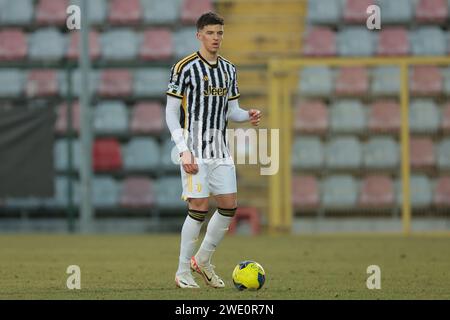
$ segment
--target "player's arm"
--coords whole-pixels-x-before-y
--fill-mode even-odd
[[[239,107],[238,99],[235,99],[228,102],[229,111],[228,115],[228,119],[229,119],[236,122],[241,122],[250,121],[254,126],[258,126],[261,118],[261,113],[259,110],[255,109],[245,110]]]
[[[166,114],[166,122],[169,129],[172,137],[181,156],[181,162],[186,173],[194,174],[198,172],[198,167],[192,154],[188,148],[185,141],[183,134],[183,130],[180,125],[179,120],[180,116],[180,112],[181,100],[177,98],[167,95]]]

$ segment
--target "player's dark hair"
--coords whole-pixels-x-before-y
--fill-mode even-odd
[[[197,28],[198,31],[204,28],[205,26],[210,25],[224,25],[224,19],[220,16],[217,14],[213,12],[207,12],[199,17],[196,24]]]

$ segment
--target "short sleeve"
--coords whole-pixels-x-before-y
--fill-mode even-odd
[[[237,82],[237,72],[235,67],[233,65],[233,73],[231,81],[231,86],[230,88],[228,100],[232,100],[236,99],[240,97],[240,95]]]
[[[188,71],[186,70],[182,70],[178,72],[176,72],[175,67],[174,65],[171,70],[170,81],[169,79],[168,89],[166,93],[171,96],[182,99],[184,95],[186,85],[189,77],[188,75]]]

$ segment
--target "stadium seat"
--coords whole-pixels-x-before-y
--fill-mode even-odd
[[[418,208],[424,208],[429,206],[432,202],[432,186],[430,180],[427,176],[423,175],[413,174],[410,178],[410,193],[411,205],[413,209]],[[401,206],[403,202],[403,193],[401,180],[400,178],[396,181],[397,197],[397,205]]]
[[[176,147],[174,142],[169,138],[163,142],[163,143],[161,147],[161,167],[167,172],[179,172],[180,170],[180,166],[178,161],[179,157],[178,149]]]
[[[410,123],[410,131],[414,133],[435,133],[439,130],[440,120],[440,114],[439,110],[437,106],[433,100],[423,99],[417,99],[412,101],[410,105],[409,121]]]
[[[30,25],[32,22],[34,14],[34,0],[16,0],[12,1],[5,1],[0,11],[0,20],[1,24],[6,25],[19,25],[23,26]]]
[[[126,105],[121,101],[112,101],[103,101],[98,104],[93,111],[94,115],[94,130],[96,133],[107,134],[116,134],[127,133],[128,129],[128,111]]]
[[[450,170],[450,138],[444,138],[440,143],[438,147],[438,160],[437,158],[438,165],[440,170],[446,170],[446,171]]]
[[[395,134],[399,133],[401,123],[400,108],[399,104],[395,101],[384,100],[380,100],[373,103],[371,107],[369,112],[368,127],[371,132],[378,133],[391,133]]]
[[[6,208],[15,209],[37,209],[42,206],[43,201],[42,198],[41,198],[30,196],[31,197],[19,198],[6,198],[5,201],[5,206]]]
[[[132,208],[149,208],[153,206],[156,202],[152,180],[146,177],[133,176],[127,178],[123,181],[122,186],[120,201],[120,205],[123,207]]]
[[[110,138],[105,138],[101,139],[96,139],[93,146],[93,166],[94,170],[98,172],[103,171],[113,171],[122,169],[122,157],[121,148],[119,143],[116,139]]]
[[[116,207],[119,203],[119,198],[121,190],[119,183],[113,178],[108,176],[95,176],[92,183],[92,191],[93,189],[92,199],[94,207],[99,208],[111,208]]]
[[[410,51],[409,37],[407,29],[403,27],[388,27],[380,29],[377,48],[377,56],[404,56],[409,55]]]
[[[67,52],[66,57],[71,60],[78,60],[80,52],[80,47],[81,33],[78,31],[70,31],[70,40]],[[92,60],[99,59],[101,54],[101,49],[100,45],[98,32],[92,29],[89,34],[89,55]]]
[[[348,209],[352,208],[357,204],[358,194],[358,189],[357,184],[355,180],[352,176],[342,175],[332,175],[324,179],[322,183],[322,188],[323,192],[322,197],[322,204],[324,208],[329,209]]]
[[[0,30],[0,61],[16,61],[26,59],[28,47],[27,42],[27,37],[25,33],[19,29],[12,28]]]
[[[316,208],[318,208],[320,203],[320,191],[319,184],[317,180],[314,176],[308,175],[302,175],[298,176],[294,176],[292,179],[292,201],[294,208],[301,210]]]
[[[379,5],[382,13],[381,18],[382,25],[389,24],[408,24],[412,22],[413,18],[413,8],[412,4],[410,0],[398,0],[394,1],[390,0],[378,0],[377,4]]]
[[[376,42],[375,34],[371,31],[365,28],[359,27],[347,27],[338,33],[337,40],[338,50],[339,56],[370,56],[374,55]]]
[[[175,57],[178,59],[188,56],[194,52],[198,51],[198,41],[196,38],[196,28],[186,27],[175,32],[173,38],[174,38],[175,52]]]
[[[344,10],[344,22],[348,24],[354,23],[359,24],[366,23],[366,21],[368,16],[366,11],[369,6],[376,4],[376,0],[346,0]]]
[[[365,130],[366,126],[366,119],[364,107],[359,100],[341,100],[334,103],[330,108],[330,113],[331,131],[335,133],[361,133]]]
[[[54,165],[55,169],[61,171],[65,171],[69,169],[68,139],[59,139],[55,141],[54,146],[53,152],[54,158]],[[72,143],[72,169],[77,170],[80,168],[81,160],[81,147],[79,139],[73,139],[71,143]]]
[[[167,86],[169,75],[169,70],[166,68],[140,68],[134,72],[133,92],[134,96],[142,98],[143,97],[164,97],[167,90]]]
[[[132,76],[131,72],[127,69],[105,69],[101,71],[100,77],[100,81],[98,89],[98,94],[103,97],[109,97],[107,98],[116,97],[127,97],[131,95],[132,91]]]
[[[420,23],[429,24],[442,24],[446,22],[449,14],[449,6],[446,0],[418,0],[416,7],[416,21]]]
[[[135,25],[139,23],[141,19],[141,11],[142,13],[140,2],[139,0],[111,0],[109,6],[109,14],[108,21],[113,25]]]
[[[410,162],[412,170],[419,169],[429,169],[434,167],[436,162],[434,147],[433,141],[430,138],[424,137],[420,138],[411,138],[410,143]]]
[[[450,103],[448,103],[444,108],[442,112],[442,122],[441,127],[443,132],[448,134],[449,132],[450,134]]]
[[[368,169],[380,169],[384,170],[389,169],[398,169],[399,163],[400,151],[398,143],[392,138],[388,137],[378,137],[376,136],[369,139],[367,143],[364,146],[363,159],[364,167]]]
[[[71,92],[72,96],[79,96],[82,90],[81,72],[80,69],[76,69],[72,72],[71,79]],[[92,70],[89,74],[89,82],[88,89],[91,95],[96,92],[99,80],[99,75],[97,71]],[[64,71],[59,74],[60,79],[59,81],[60,85],[59,88],[61,96],[66,96],[68,93],[67,75]]]
[[[174,24],[178,21],[180,14],[180,0],[167,0],[163,1],[157,0],[141,0],[141,6],[142,4],[144,22],[147,24],[153,24],[151,25],[160,24],[165,24],[167,25]]]
[[[450,176],[442,176],[437,179],[435,187],[435,190],[433,198],[433,204],[437,207],[441,208],[442,207],[450,207]]]
[[[160,148],[158,143],[154,138],[140,137],[132,138],[128,144],[124,146],[124,168],[131,171],[152,170],[160,170]]]
[[[377,175],[371,175],[364,178],[361,184],[360,190],[359,201],[359,205],[364,208],[380,208],[380,209],[392,207],[395,203],[395,190],[393,182],[389,176]]]
[[[65,36],[59,31],[56,28],[51,27],[39,29],[31,34],[29,37],[29,58],[32,60],[57,61],[61,59],[64,55],[66,51],[66,46],[67,44]]]
[[[116,61],[117,60],[133,60],[137,57],[138,47],[138,38],[136,34],[132,29],[124,28],[118,28],[120,29],[115,29],[102,33],[100,37],[101,48],[102,54],[102,58],[106,60]]]
[[[68,106],[65,102],[57,107],[57,114],[58,112],[57,119],[55,125],[55,131],[61,134],[67,133],[68,127]],[[72,129],[79,133],[80,127],[80,106],[79,102],[72,103]]]
[[[69,0],[57,0],[59,1],[51,0],[38,0],[35,10],[35,20],[38,25],[50,25],[65,26],[66,24],[67,15],[66,11],[69,4]]]
[[[181,7],[181,22],[185,24],[195,24],[200,15],[204,13],[213,11],[213,5],[211,0],[182,0]]]
[[[413,55],[426,56],[443,56],[447,54],[447,42],[446,35],[443,30],[438,27],[432,26],[431,27],[427,26],[428,27],[422,27],[416,30],[410,32],[410,37]]]
[[[8,69],[4,68],[0,70],[0,97],[5,97],[10,98],[19,97],[22,93],[24,88],[25,80],[24,74],[21,70],[15,69]]]
[[[442,93],[443,85],[443,81],[442,76],[438,67],[436,66],[416,66],[411,69],[410,75],[410,90],[413,95],[428,96],[434,96],[438,95]]]
[[[108,4],[107,6],[108,0],[97,0],[93,1],[91,0],[86,2],[88,5],[88,18],[90,23],[94,25],[101,25],[105,23],[106,21],[106,17],[108,10]],[[81,9],[81,0],[71,0],[71,4],[73,4],[78,5]]]
[[[328,143],[326,149],[326,154],[325,159],[327,168],[339,170],[344,169],[351,169],[355,170],[360,168],[362,161],[362,153],[361,146],[359,140],[354,137],[339,137],[337,138],[332,138]]]
[[[300,94],[307,96],[328,96],[332,93],[333,87],[333,77],[332,72],[329,68],[325,67],[304,67],[300,72],[299,90]]]
[[[172,58],[174,54],[174,46],[172,38],[172,32],[167,28],[161,28],[157,29],[147,30],[144,32],[139,54],[140,59],[147,60],[166,60]]]
[[[308,133],[323,134],[327,132],[328,128],[328,110],[325,104],[321,101],[317,100],[318,101],[304,101],[298,104],[295,112],[294,127],[295,130],[302,133]]]
[[[310,24],[337,24],[341,22],[342,6],[340,1],[328,0],[308,0],[308,14],[307,19]]]
[[[341,96],[359,96],[366,95],[368,91],[369,83],[368,73],[366,67],[343,67],[338,69],[337,76],[335,82],[335,91],[336,95]]]
[[[26,87],[26,93],[27,97],[49,97],[57,95],[59,93],[58,88],[58,79],[57,74],[55,70],[47,69],[42,69],[40,70],[33,70],[29,71],[28,76]]]
[[[302,137],[300,138],[296,138],[293,146],[292,165],[294,168],[305,169],[319,169],[323,167],[324,161],[324,150],[322,143],[320,139],[316,137]]]
[[[398,67],[380,67],[372,69],[372,82],[371,91],[373,95],[378,96],[393,96],[398,97],[400,90],[401,83],[400,78],[400,71]]]
[[[158,102],[140,102],[132,109],[132,113],[130,127],[132,133],[137,134],[158,134],[162,133],[165,128],[165,117],[163,114],[163,109],[162,105]]]
[[[323,56],[334,56],[337,54],[336,41],[336,35],[334,31],[330,28],[324,27],[312,27],[306,32],[304,41],[303,52],[304,56],[312,56],[316,57]]]
[[[441,70],[441,75],[442,73],[444,83],[443,86],[444,93],[449,97],[450,95],[450,68],[445,68]],[[450,43],[450,37],[449,39],[449,45]]]
[[[156,182],[156,200],[157,204],[160,209],[165,211],[172,210],[187,210],[187,204],[181,199],[182,193],[182,187],[181,180],[179,176],[174,176],[172,177],[167,177],[159,178]]]

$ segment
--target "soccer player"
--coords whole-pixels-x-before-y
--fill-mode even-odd
[[[217,14],[210,12],[202,15],[197,22],[197,38],[200,42],[200,49],[176,63],[172,68],[167,92],[166,121],[180,156],[180,165],[184,200],[188,201],[188,214],[182,228],[178,270],[175,276],[176,285],[181,288],[200,288],[192,276],[191,270],[200,274],[208,286],[219,288],[224,287],[224,282],[214,271],[214,267],[211,263],[211,257],[227,231],[237,208],[237,191],[235,166],[227,146],[226,128],[228,120],[239,122],[249,121],[255,126],[259,125],[261,114],[259,110],[253,109],[247,111],[240,108],[238,103],[239,93],[235,66],[218,54],[224,36],[224,20]],[[202,225],[208,212],[209,195],[214,195],[218,207],[209,221],[205,237],[195,255],[196,245]]]

